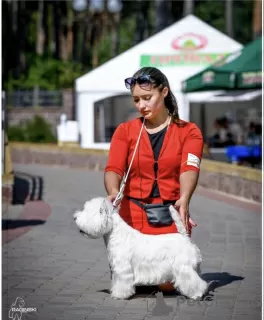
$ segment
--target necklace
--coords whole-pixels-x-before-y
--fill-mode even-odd
[[[165,126],[164,125],[161,129],[159,128],[160,126],[155,128],[149,129],[146,128],[146,125],[144,125],[145,130],[149,133],[151,134],[156,133],[162,130],[167,126],[167,131],[171,122],[171,118],[172,118],[171,116],[168,118],[167,119]]]

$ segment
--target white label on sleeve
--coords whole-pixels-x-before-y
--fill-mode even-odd
[[[200,164],[200,160],[196,155],[189,153],[188,152],[187,165],[191,165],[198,168],[199,170]]]

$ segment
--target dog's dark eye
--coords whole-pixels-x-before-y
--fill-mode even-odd
[[[103,209],[101,207],[99,213],[102,214],[103,214]]]

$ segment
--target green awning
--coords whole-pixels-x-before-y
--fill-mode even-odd
[[[261,37],[250,43],[238,52],[233,53],[226,57],[199,73],[182,82],[182,91],[185,92],[206,91],[215,90],[238,89],[253,89],[262,87],[262,39]]]

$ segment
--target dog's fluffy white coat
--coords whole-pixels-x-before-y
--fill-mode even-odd
[[[135,285],[155,285],[167,282],[172,282],[175,288],[179,289],[182,294],[193,299],[201,298],[207,290],[208,284],[200,278],[200,264],[202,260],[200,252],[198,248],[190,239],[187,235],[178,213],[171,205],[170,212],[177,227],[180,232],[172,234],[152,235],[145,235],[134,229],[124,222],[118,213],[118,208],[113,209],[113,204],[104,198],[95,198],[85,203],[83,211],[79,211],[74,214],[74,219],[77,225],[82,232],[89,237],[94,238],[104,237],[110,265],[112,272],[112,276],[111,297],[117,299],[126,299],[135,294]]]

